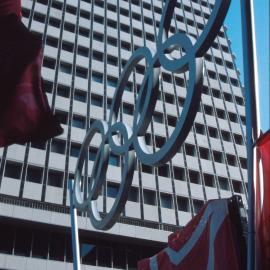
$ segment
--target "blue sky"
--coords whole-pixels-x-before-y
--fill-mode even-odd
[[[269,0],[253,0],[254,5],[255,19],[255,26],[257,46],[258,70],[259,75],[260,107],[261,128],[264,132],[270,128],[269,114],[270,114],[269,107],[270,109],[269,100],[269,55]],[[225,24],[228,28],[228,36],[231,41],[232,50],[236,56],[236,64],[238,69],[240,70],[242,83],[243,81],[243,66],[242,47],[241,24],[240,0],[231,0],[231,4],[229,12],[225,21]]]

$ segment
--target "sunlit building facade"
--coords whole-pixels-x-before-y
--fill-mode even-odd
[[[0,269],[72,269],[68,180],[73,179],[80,146],[91,123],[96,119],[107,120],[117,81],[125,64],[136,49],[142,46],[154,48],[161,16],[163,1],[150,0],[22,0],[23,23],[32,31],[41,36],[44,44],[44,56],[42,73],[46,93],[51,107],[60,120],[64,130],[63,134],[46,142],[35,142],[23,145],[16,144],[0,150]],[[245,112],[243,91],[224,25],[204,58],[204,84],[200,107],[193,126],[184,144],[170,162],[160,167],[151,167],[137,163],[132,185],[124,211],[115,226],[108,231],[100,232],[94,229],[85,213],[79,213],[79,221],[82,269],[96,269],[107,268],[134,269],[138,259],[152,255],[165,246],[169,234],[187,223],[208,199],[229,197],[235,194],[240,194],[246,206],[247,182],[245,128]],[[154,114],[146,136],[146,143],[155,151],[161,147],[172,132],[185,102],[187,74],[171,74],[162,69],[160,80],[160,91]],[[180,30],[196,38],[201,32],[210,15],[215,0],[179,0],[171,24],[171,33]],[[99,212],[104,213],[109,211],[117,194],[121,177],[121,158],[110,155],[107,182],[98,201]],[[120,118],[125,123],[132,125],[137,92],[143,79],[145,69],[143,61],[134,69],[123,95]],[[89,149],[89,173],[99,145],[99,140],[94,140]]]

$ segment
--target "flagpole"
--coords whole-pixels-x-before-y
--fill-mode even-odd
[[[72,244],[73,264],[73,269],[75,270],[79,270],[81,269],[80,264],[80,258],[79,239],[78,231],[77,214],[77,209],[74,208],[73,199],[73,192],[74,184],[73,180],[69,180],[68,185],[69,189],[70,201],[70,210],[71,226],[72,240]]]
[[[247,159],[248,181],[248,247],[247,262],[248,270],[255,270],[255,213],[254,204],[255,200],[254,181],[257,169],[256,162],[257,158],[254,149],[254,143],[258,139],[260,128],[260,122],[258,110],[259,109],[258,94],[259,89],[258,84],[256,48],[255,31],[254,22],[254,13],[253,0],[241,0],[242,35],[244,68],[244,83],[246,102],[246,126],[247,148]]]

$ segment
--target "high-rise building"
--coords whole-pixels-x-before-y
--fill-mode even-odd
[[[45,88],[50,105],[65,129],[63,134],[46,142],[35,142],[22,145],[15,144],[0,150],[0,269],[72,269],[68,180],[73,178],[80,146],[89,127],[95,119],[107,120],[117,81],[125,64],[135,49],[145,46],[154,48],[162,11],[163,1],[150,0],[22,0],[23,22],[29,29],[42,37],[44,46],[43,75]],[[201,103],[192,128],[184,144],[170,162],[160,167],[152,167],[137,163],[132,185],[124,211],[113,229],[102,232],[94,229],[85,213],[79,213],[80,242],[83,269],[101,269],[100,267],[127,269],[134,269],[138,259],[152,255],[166,244],[168,235],[188,222],[208,199],[228,197],[239,193],[246,205],[247,183],[245,129],[245,111],[243,93],[225,26],[223,26],[213,44],[204,57],[204,77]],[[162,69],[160,79],[160,91],[154,114],[145,138],[148,145],[154,151],[162,146],[172,132],[185,100],[188,73],[172,74]],[[210,15],[215,0],[179,0],[171,24],[171,32],[182,31],[196,38],[201,32]],[[121,160],[118,156],[110,155],[107,182],[98,201],[99,212],[108,212],[117,194],[121,175]],[[123,122],[132,125],[136,95],[144,76],[145,68],[142,60],[131,75],[123,96],[120,117]],[[99,145],[99,138],[94,139],[89,150],[89,173]]]

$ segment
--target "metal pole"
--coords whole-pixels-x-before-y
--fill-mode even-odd
[[[244,78],[246,102],[246,126],[247,148],[247,158],[248,180],[248,247],[247,262],[248,270],[255,270],[255,213],[254,204],[255,200],[254,183],[254,178],[257,174],[256,170],[259,168],[256,166],[257,154],[254,150],[254,145],[259,135],[260,126],[259,114],[257,111],[259,107],[258,98],[258,81],[257,68],[256,47],[255,36],[253,0],[241,0],[242,37],[244,68]]]
[[[73,180],[69,180],[68,184],[70,197],[70,212],[71,224],[72,240],[72,244],[73,264],[73,269],[75,270],[79,270],[81,269],[80,264],[80,258],[79,239],[78,231],[77,214],[77,209],[74,208],[73,199],[73,188],[74,182]]]

